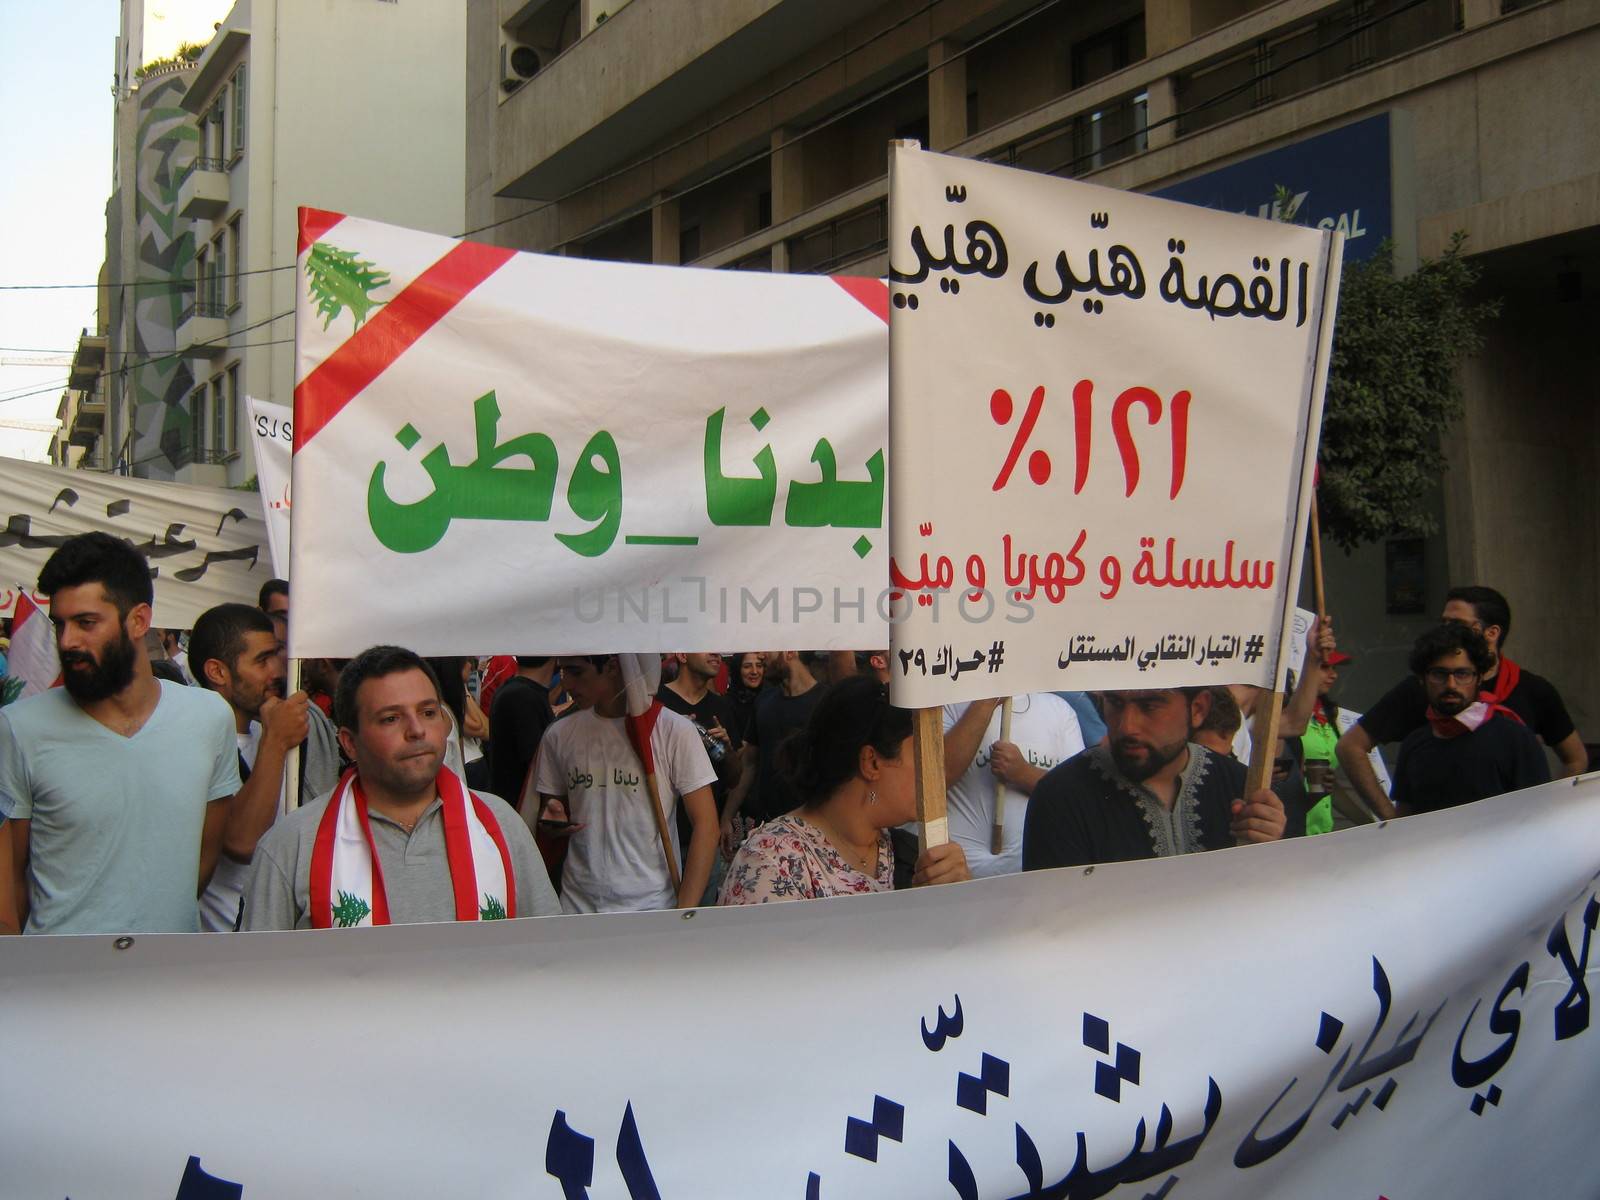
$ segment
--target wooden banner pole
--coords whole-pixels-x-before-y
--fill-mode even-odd
[[[671,884],[675,897],[682,882],[676,856],[673,850],[670,830],[660,794],[660,787],[656,773],[652,771],[646,773],[646,783],[659,835],[667,863]]]
[[[300,785],[300,767],[303,745],[297,744],[289,749],[284,761],[284,774],[283,805],[285,812],[297,809],[303,804]],[[300,690],[301,670],[301,659],[288,659],[285,688],[286,696],[291,695]]]
[[[1320,544],[1320,526],[1317,494],[1313,491],[1310,504],[1309,520],[1313,583],[1316,611],[1319,622],[1325,622],[1328,614],[1326,602],[1322,556]],[[1307,655],[1308,661],[1313,648],[1308,646]]]
[[[995,781],[995,797],[991,835],[991,854],[999,855],[1004,852],[1005,798],[1007,786],[1004,780],[998,777]],[[1012,697],[1006,697],[1002,703],[999,736],[999,742],[1010,742],[1014,702]]]
[[[915,780],[917,795],[917,818],[919,825],[919,850],[924,851],[949,842],[946,812],[946,788],[944,766],[944,733],[942,708],[934,707],[914,710],[913,746],[915,758]]]

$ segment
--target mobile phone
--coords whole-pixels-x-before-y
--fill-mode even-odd
[[[537,823],[542,830],[553,832],[561,832],[572,828],[575,823],[569,820],[560,820],[540,818]]]

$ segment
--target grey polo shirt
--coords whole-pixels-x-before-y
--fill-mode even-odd
[[[409,835],[397,822],[369,809],[370,826],[382,874],[392,924],[454,921],[455,901],[445,847],[441,801],[435,797]],[[283,930],[310,928],[309,879],[312,853],[320,821],[332,797],[332,792],[277,820],[257,845],[245,891],[243,930]],[[514,810],[497,796],[475,792],[492,809],[506,843],[514,872],[517,916],[550,916],[562,911],[527,825]]]

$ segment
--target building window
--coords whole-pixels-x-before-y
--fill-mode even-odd
[[[227,222],[227,245],[230,251],[229,260],[234,266],[234,273],[227,278],[227,308],[236,310],[246,292],[240,284],[240,277],[245,271],[245,240],[242,227],[243,217],[236,213],[231,221]]]
[[[195,315],[205,315],[202,310],[209,304],[209,298],[211,270],[208,246],[202,246],[197,249],[195,259],[195,284],[194,299]]]
[[[191,395],[190,412],[191,428],[188,461],[192,463],[205,461],[207,444],[206,435],[207,407],[209,390],[206,384],[201,384]]]
[[[242,238],[242,216],[237,214],[228,221],[227,232],[227,242],[230,253],[229,260],[232,265],[232,273],[229,277],[226,286],[227,303],[230,309],[236,308],[242,301],[241,275],[244,269]]]
[[[216,236],[212,242],[212,267],[207,300],[214,310],[221,310],[224,305],[224,294],[231,287],[232,281],[229,277],[229,262],[226,240],[226,230]]]
[[[237,382],[237,368],[236,363],[227,373],[214,379],[210,387],[211,403],[208,426],[209,436],[210,461],[217,462],[225,461],[234,455],[236,448],[235,390]]]
[[[678,260],[680,264],[692,262],[701,256],[701,229],[698,224],[681,230],[679,235]]]
[[[246,67],[242,63],[232,79],[232,134],[231,161],[236,161],[243,153],[246,142]]]
[[[204,141],[207,157],[213,160],[225,160],[227,153],[225,141],[226,131],[224,120],[224,102],[220,95],[207,114]]]

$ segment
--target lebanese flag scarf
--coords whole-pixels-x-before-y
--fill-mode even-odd
[[[326,928],[389,924],[390,918],[381,865],[374,848],[366,798],[353,768],[342,776],[320,821],[312,853],[309,885],[312,928]],[[514,873],[504,836],[490,808],[466,789],[451,770],[441,767],[436,782],[458,921],[500,919],[516,916]]]

